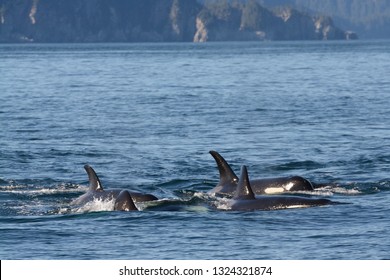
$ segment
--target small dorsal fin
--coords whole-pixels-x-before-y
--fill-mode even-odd
[[[88,175],[89,179],[89,186],[90,190],[97,191],[103,191],[103,187],[101,183],[99,178],[94,170],[91,166],[87,165],[85,165],[84,168],[86,171]]]
[[[208,152],[212,155],[216,162],[218,167],[220,176],[220,180],[219,185],[225,185],[225,184],[234,182],[238,182],[238,178],[224,158],[217,152],[215,151],[210,151]]]
[[[114,210],[121,211],[129,211],[138,210],[135,205],[130,194],[127,190],[122,190],[118,196],[115,201]]]
[[[236,192],[233,198],[233,199],[246,200],[255,199],[255,196],[251,187],[248,175],[247,168],[244,164],[241,168],[241,173]]]

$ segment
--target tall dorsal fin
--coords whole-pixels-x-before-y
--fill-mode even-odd
[[[121,211],[129,211],[138,210],[136,207],[130,194],[127,190],[122,190],[118,196],[115,201],[114,210]]]
[[[99,178],[94,170],[91,166],[87,165],[85,165],[84,168],[86,171],[88,175],[89,179],[89,189],[95,191],[103,191],[103,187],[101,183]]]
[[[247,168],[244,164],[241,168],[241,173],[236,192],[233,198],[233,199],[246,200],[255,199],[255,196],[251,187],[248,175]]]
[[[216,162],[218,167],[220,176],[220,180],[219,184],[221,185],[225,185],[225,184],[234,182],[238,182],[238,178],[224,158],[217,152],[215,151],[210,151],[208,152],[212,155]]]

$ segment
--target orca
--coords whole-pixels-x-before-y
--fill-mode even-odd
[[[149,194],[145,194],[137,192],[129,192],[128,190],[116,189],[112,189],[106,190],[104,189],[98,176],[92,167],[86,164],[84,167],[88,175],[89,181],[89,190],[84,194],[79,197],[72,202],[72,205],[78,205],[85,204],[92,201],[97,199],[104,200],[115,200],[114,210],[121,210],[123,211],[138,210],[134,203],[135,202],[143,202],[157,200],[156,196]]]
[[[129,191],[125,190],[122,190],[119,194],[117,198],[115,199],[114,210],[121,211],[125,211],[138,210],[136,207],[130,194]]]
[[[283,177],[271,178],[255,179],[251,180],[251,184],[253,191],[256,195],[267,194],[273,194],[289,192],[296,191],[310,191],[314,190],[312,183],[306,179],[302,177],[298,176],[293,176],[289,177]],[[212,155],[216,162],[219,170],[220,180],[216,187],[209,191],[208,194],[213,194],[219,196],[233,196],[236,190],[238,183],[239,179],[233,171],[229,164],[226,161],[218,152],[214,151],[208,152]]]
[[[266,196],[268,195],[255,196],[251,186],[251,183],[248,176],[247,168],[244,164],[241,169],[241,173],[235,193],[232,199],[229,200],[227,205],[229,210],[238,211],[268,210],[274,210],[292,208],[301,208],[317,206],[321,206],[333,204],[340,204],[327,199],[317,199],[304,197],[292,196],[285,195],[285,196],[278,195]]]

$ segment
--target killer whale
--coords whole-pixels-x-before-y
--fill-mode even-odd
[[[115,199],[114,210],[121,211],[127,211],[138,210],[134,203],[129,191],[125,190],[122,190],[119,194],[117,198]]]
[[[89,188],[87,192],[76,199],[72,201],[72,205],[82,205],[97,199],[104,200],[115,200],[114,210],[124,210],[122,211],[138,210],[134,203],[135,202],[140,202],[157,200],[156,196],[149,194],[145,194],[137,192],[131,192],[127,190],[117,189],[113,189],[105,190],[98,176],[92,167],[86,164],[84,167],[88,175],[89,181]]]
[[[317,206],[321,206],[333,204],[339,204],[327,199],[318,199],[294,196],[278,196],[274,195],[270,196],[265,195],[259,196],[255,196],[251,186],[251,183],[248,176],[247,168],[244,164],[241,169],[241,173],[234,196],[229,200],[228,204],[229,210],[242,211],[265,210],[272,210],[292,208],[300,208]]]
[[[251,186],[254,193],[258,195],[263,194],[274,194],[295,191],[304,191],[302,190],[310,191],[315,190],[311,182],[304,178],[299,176],[293,176],[291,177],[265,178],[261,179],[255,179],[251,180]],[[213,194],[223,196],[231,196],[235,193],[238,183],[239,179],[225,159],[216,151],[208,151],[212,155],[216,162],[218,167],[220,178],[219,182],[216,187],[209,191],[209,194]]]

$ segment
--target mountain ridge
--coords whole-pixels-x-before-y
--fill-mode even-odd
[[[203,4],[195,0],[71,0],[64,1],[57,0],[0,0],[0,42],[7,43],[31,42],[54,43],[77,42],[189,42],[224,41],[285,40],[327,40],[356,39],[358,35],[339,29],[333,22],[332,18],[325,16],[313,16],[289,7],[284,7],[276,9],[268,9],[254,0],[250,0],[245,3],[231,2],[226,0],[212,1],[213,3]]]

